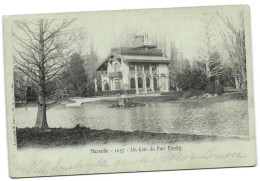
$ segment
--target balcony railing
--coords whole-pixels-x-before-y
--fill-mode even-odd
[[[122,77],[122,72],[121,71],[119,72],[113,72],[109,73],[109,77],[111,78],[118,77]]]
[[[108,77],[108,74],[106,73],[100,74],[104,77]]]

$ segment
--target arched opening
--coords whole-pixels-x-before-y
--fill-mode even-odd
[[[146,80],[146,87],[149,88],[150,88],[150,78],[147,77]]]
[[[109,86],[106,80],[103,81],[104,88],[105,92],[107,90],[109,90]]]
[[[138,88],[143,88],[143,82],[142,78],[139,77],[138,80]]]
[[[136,88],[135,84],[135,80],[136,79],[132,78],[130,80],[130,85],[131,89],[132,89]]]
[[[114,65],[114,70],[115,72],[119,72],[120,70],[120,65],[117,61]]]
[[[158,88],[157,85],[157,78],[154,77],[153,79],[154,87],[155,92]]]

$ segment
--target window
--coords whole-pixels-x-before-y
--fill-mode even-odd
[[[143,82],[142,78],[139,77],[138,80],[138,88],[143,88]]]
[[[129,63],[129,71],[134,72],[135,71],[135,67],[133,63]]]
[[[157,72],[157,68],[156,64],[152,64],[152,72]]]
[[[120,71],[120,65],[117,61],[114,65],[114,71],[116,72]]]
[[[145,72],[149,72],[149,65],[150,64],[146,63],[144,65],[144,70]]]
[[[142,64],[137,64],[137,70],[138,72],[142,72]]]
[[[135,80],[136,79],[132,78],[130,80],[130,85],[131,89],[132,89],[136,88],[135,84]]]
[[[146,87],[149,88],[150,88],[150,78],[147,77],[146,80]]]

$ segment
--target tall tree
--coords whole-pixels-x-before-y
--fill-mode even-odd
[[[247,79],[246,58],[245,36],[244,21],[244,15],[243,11],[240,11],[236,18],[238,21],[238,23],[235,23],[235,22],[231,20],[231,17],[224,13],[217,13],[218,17],[220,21],[219,27],[221,36],[224,43],[224,45],[229,55],[229,59],[231,64],[231,67],[234,72],[236,81],[236,88],[240,88],[240,89],[244,90],[244,95],[247,96]]]
[[[13,58],[14,60],[15,69],[26,75],[30,80],[34,82],[35,87],[35,91],[38,97],[38,109],[36,122],[34,127],[44,129],[48,128],[46,113],[47,109],[48,109],[61,101],[61,97],[58,92],[57,82],[63,77],[62,71],[66,64],[67,60],[71,53],[69,47],[73,44],[73,40],[70,35],[69,27],[76,19],[58,21],[60,20],[54,20],[40,19],[36,22],[24,21],[14,21],[15,26],[13,36],[15,41]]]
[[[171,42],[170,47],[170,57],[169,57],[171,61],[169,65],[169,75],[170,87],[171,89],[175,89],[179,90],[177,83],[177,75],[179,71],[180,73],[180,63],[178,57],[178,52],[174,42]]]
[[[95,75],[98,73],[95,70],[98,64],[98,59],[99,59],[96,52],[93,44],[91,44],[90,47],[90,51],[88,55],[86,57],[85,63],[87,78],[87,96],[94,96],[95,92],[95,78],[101,76]],[[101,83],[101,80],[100,81]]]
[[[65,80],[66,86],[70,91],[71,92],[71,96],[86,96],[87,91],[88,79],[87,74],[86,72],[83,58],[78,54],[76,53],[74,53],[71,57],[67,70],[66,69],[67,76]]]
[[[212,24],[212,19],[213,17],[209,15],[206,15],[205,17],[203,26],[204,30],[204,36],[202,40],[202,42],[203,42],[199,53],[198,62],[198,66],[205,74],[207,78],[208,79],[210,79],[212,77],[220,76],[222,72],[222,67],[220,61],[220,57],[218,53],[214,44],[216,36],[213,30]]]
[[[182,47],[180,51],[179,51],[175,45],[175,42],[171,42],[170,47],[170,55],[169,57],[171,61],[169,65],[169,74],[170,84],[172,87],[173,88],[177,90],[180,90],[180,85],[178,85],[177,76],[178,74],[178,76],[182,75],[182,73],[186,70],[190,69],[191,67],[190,61],[188,59],[184,58],[183,59],[182,51]]]

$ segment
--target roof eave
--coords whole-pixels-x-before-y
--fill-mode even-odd
[[[105,64],[112,55],[121,59],[123,59],[123,57],[119,56],[121,55],[113,52],[111,52],[101,63],[97,66],[96,71],[100,71],[102,67],[104,64],[104,62]]]
[[[143,62],[148,63],[148,62],[155,63],[162,63],[169,64],[171,60],[166,59],[168,60],[145,60],[131,59],[127,59],[126,61],[131,63],[131,62],[135,63],[133,62],[141,62],[139,63]]]

